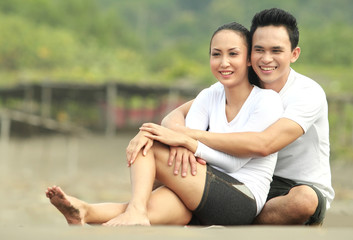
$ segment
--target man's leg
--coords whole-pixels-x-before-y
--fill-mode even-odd
[[[261,212],[256,218],[254,224],[271,224],[275,225],[296,224],[302,224],[306,223],[309,218],[314,214],[318,205],[318,197],[315,191],[311,187],[304,185],[300,185],[292,188],[289,193],[283,196],[279,196],[271,199],[267,201],[264,207]]]

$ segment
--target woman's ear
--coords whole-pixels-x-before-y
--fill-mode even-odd
[[[252,66],[250,57],[248,57],[247,60],[247,65],[248,67]]]

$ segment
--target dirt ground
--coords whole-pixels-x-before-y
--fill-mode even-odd
[[[332,180],[336,193],[336,197],[331,208],[328,212],[323,227],[319,228],[297,227],[244,227],[203,229],[178,227],[154,227],[150,228],[138,227],[133,228],[129,227],[123,228],[118,231],[100,227],[69,228],[63,217],[49,202],[44,193],[46,186],[59,185],[69,194],[90,202],[98,202],[127,201],[130,196],[129,172],[125,162],[125,148],[134,133],[119,133],[114,137],[108,137],[97,135],[82,137],[53,136],[45,137],[34,137],[26,139],[17,139],[11,138],[6,148],[2,145],[0,157],[0,178],[1,182],[0,193],[0,239],[10,239],[31,238],[40,239],[48,234],[56,234],[54,239],[63,237],[71,239],[84,236],[88,239],[98,238],[101,234],[107,237],[121,236],[125,239],[141,239],[142,235],[145,239],[172,237],[195,237],[196,239],[225,236],[239,234],[245,239],[256,236],[274,239],[274,236],[284,236],[290,233],[288,237],[309,236],[313,239],[329,239],[338,236],[350,236],[344,239],[353,239],[353,162],[332,161]]]

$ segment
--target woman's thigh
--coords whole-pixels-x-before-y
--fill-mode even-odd
[[[148,216],[152,225],[163,225],[167,224],[176,225],[185,225],[189,223],[192,217],[192,214],[183,203],[179,197],[175,193],[165,186],[161,186],[152,192],[148,205]]]
[[[169,166],[167,162],[169,155],[169,147],[166,146],[155,141],[153,148],[154,153],[156,162],[156,178],[160,181],[170,189],[178,196],[188,209],[192,210],[196,209],[200,202],[203,195],[205,185],[206,175],[206,165],[197,164],[197,173],[194,177],[190,172],[186,177],[181,177],[181,175],[174,175],[173,171],[175,166]]]

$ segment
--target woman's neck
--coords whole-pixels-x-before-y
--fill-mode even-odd
[[[225,86],[226,104],[226,109],[225,109],[228,122],[232,121],[236,116],[239,112],[246,100],[250,94],[253,88],[253,84],[252,86],[248,81],[247,83],[236,87],[230,88],[226,88]]]
[[[237,106],[242,106],[250,94],[254,86],[247,82],[247,83],[231,88],[229,88],[225,87],[226,103],[227,105],[236,107]]]

